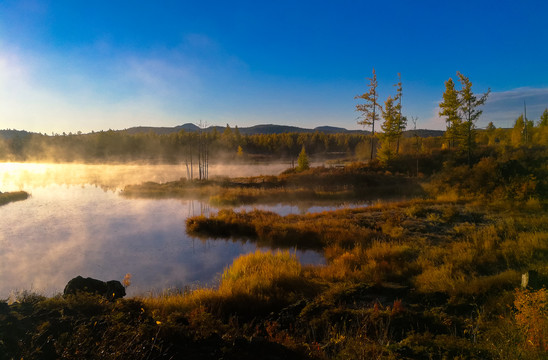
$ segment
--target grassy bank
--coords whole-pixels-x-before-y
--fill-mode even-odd
[[[3,205],[7,204],[11,202],[24,200],[28,198],[29,194],[23,191],[20,191],[16,192],[6,192],[4,193],[0,192],[0,206]]]
[[[374,200],[380,197],[392,198],[417,196],[425,194],[416,179],[399,174],[395,174],[363,164],[356,164],[342,168],[331,168],[319,167],[300,172],[289,170],[277,176],[260,176],[240,178],[218,178],[201,181],[188,181],[184,179],[177,181],[165,183],[155,183],[149,182],[138,185],[131,185],[124,188],[122,195],[129,197],[143,197],[162,198],[171,197],[208,200],[212,205],[231,206],[244,204],[263,203],[294,203],[303,201],[314,202],[357,201]]]

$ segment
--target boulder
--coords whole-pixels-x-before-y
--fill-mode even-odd
[[[119,281],[115,280],[108,281],[106,282],[88,277],[89,278],[84,278],[81,276],[77,276],[68,282],[64,289],[64,296],[70,295],[74,295],[78,293],[82,293],[97,294],[103,296],[109,300],[113,300],[124,297],[126,294],[124,286]]]

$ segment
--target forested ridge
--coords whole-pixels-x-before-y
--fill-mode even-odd
[[[252,160],[256,157],[266,156],[271,159],[277,158],[296,159],[304,144],[308,154],[314,157],[353,157],[364,160],[370,158],[370,135],[350,133],[326,133],[318,131],[311,133],[289,133],[242,135],[238,129],[227,126],[222,132],[214,130],[210,132],[187,131],[183,130],[168,134],[159,134],[152,132],[132,134],[124,131],[103,131],[86,134],[62,134],[50,135],[2,129],[0,139],[0,161],[88,162],[90,163],[138,161],[172,163],[183,162],[189,155],[189,149],[196,148],[201,135],[208,144],[212,162],[221,161],[228,159],[241,159]],[[403,133],[400,143],[399,155],[420,154],[431,154],[442,150],[445,141],[441,131],[410,130]],[[491,124],[486,130],[475,130],[474,146],[498,145],[519,146],[526,143],[522,136],[523,130],[523,121],[518,118],[515,127],[510,129],[496,128]],[[548,127],[529,122],[528,145],[548,143]],[[384,133],[378,133],[376,137],[382,137]]]

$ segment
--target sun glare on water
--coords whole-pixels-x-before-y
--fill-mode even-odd
[[[6,163],[0,163],[0,191],[16,191],[23,190],[32,183],[34,179],[42,178],[47,171],[48,165],[49,164],[8,162]]]

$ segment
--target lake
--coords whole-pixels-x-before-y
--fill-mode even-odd
[[[78,275],[106,280],[122,280],[126,273],[132,274],[132,282],[127,295],[154,293],[168,289],[199,285],[215,286],[224,268],[232,263],[233,259],[243,254],[255,251],[260,247],[246,240],[199,239],[188,236],[185,229],[185,219],[190,216],[218,210],[198,201],[170,199],[127,199],[118,194],[125,185],[149,181],[161,182],[177,180],[186,174],[185,167],[178,165],[104,165],[1,163],[0,168],[0,191],[24,190],[32,194],[29,199],[0,206],[0,299],[9,297],[10,293],[25,290],[32,290],[48,296],[61,292],[68,280]],[[217,175],[243,176],[276,174],[287,168],[287,164],[269,165],[210,166],[210,176]],[[308,208],[301,206],[275,205],[256,207],[282,214],[329,210],[335,208],[319,206]],[[300,251],[295,252],[303,264],[321,264],[326,262],[321,254],[311,251]]]

